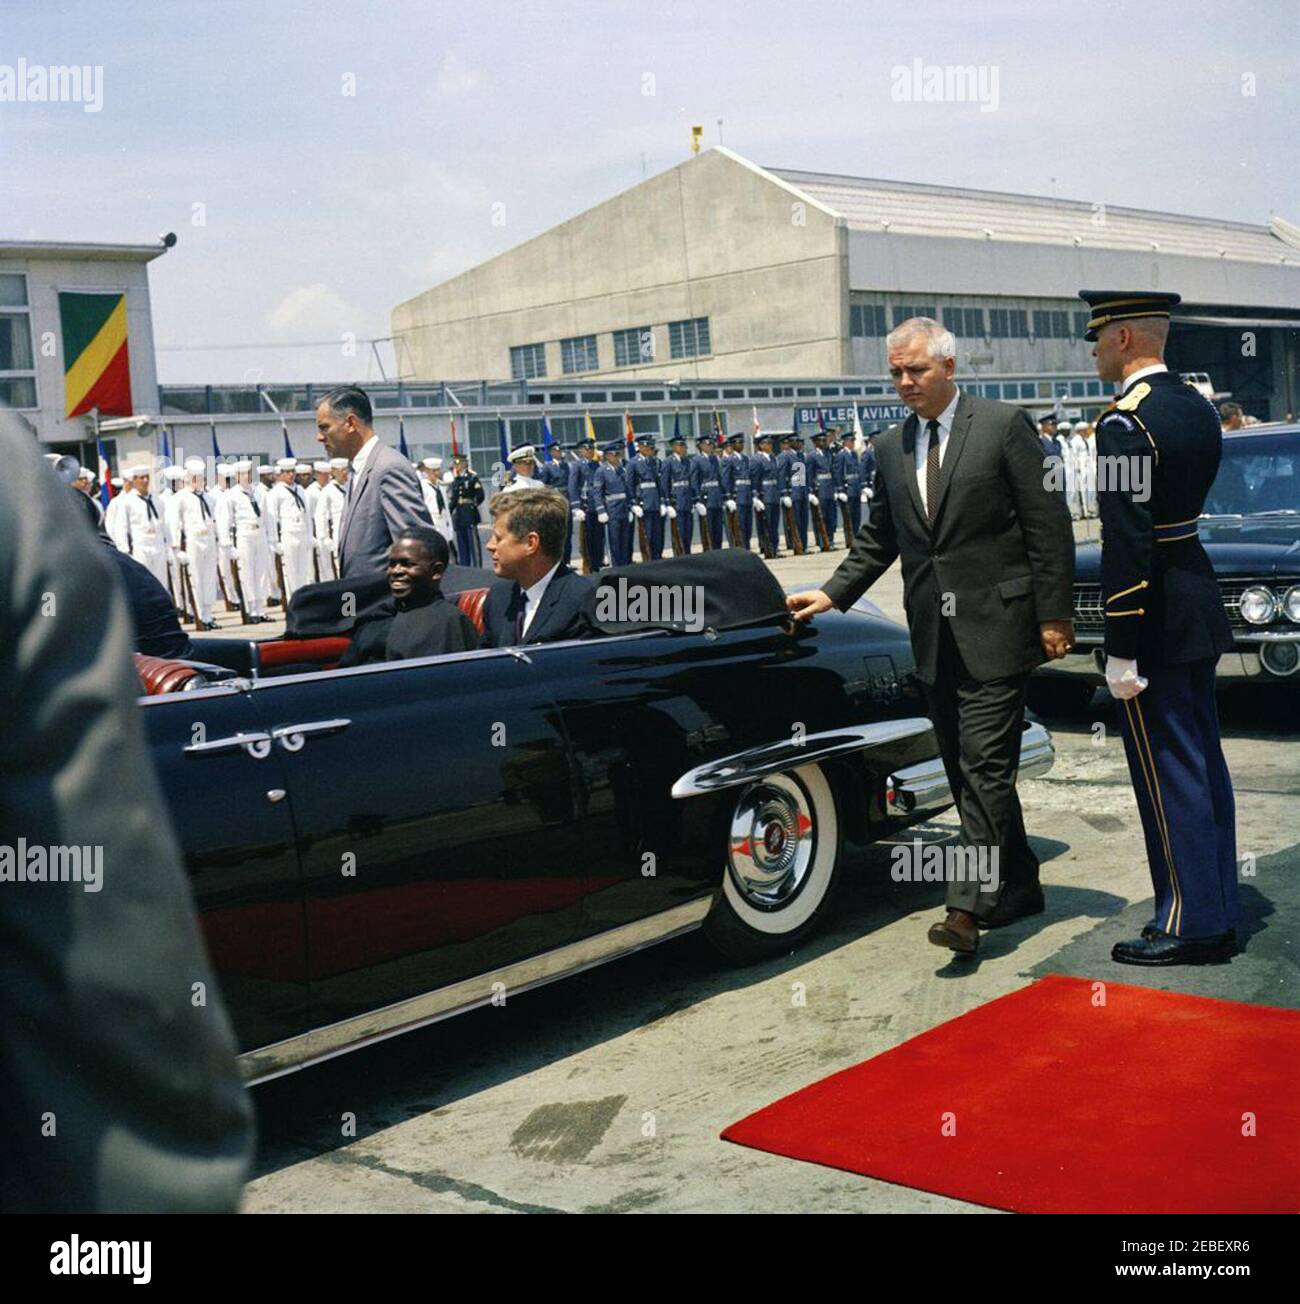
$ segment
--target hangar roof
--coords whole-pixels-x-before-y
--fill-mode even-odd
[[[1099,218],[1096,206],[1087,202],[775,168],[763,169],[845,219],[851,229],[875,233],[887,232],[1106,249],[1119,249],[1300,266],[1300,228],[1275,217],[1259,225],[1109,206]]]

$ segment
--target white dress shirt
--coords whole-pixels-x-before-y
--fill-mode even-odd
[[[349,485],[358,479],[378,442],[378,435],[372,435],[362,446],[351,462],[351,473]]]
[[[928,419],[917,414],[918,427],[915,448],[915,457],[916,477],[922,503],[928,510],[929,505],[926,500],[926,463],[929,447]],[[960,395],[960,389],[955,387],[951,401],[937,419],[939,427],[938,434],[940,467],[942,464]]]
[[[539,608],[541,599],[559,567],[560,563],[558,560],[544,575],[529,588],[521,590],[523,600],[525,604],[524,608],[521,638],[525,638]]]
[[[1132,373],[1122,382],[1121,393],[1125,393],[1141,380],[1147,376],[1168,371],[1167,366],[1163,363],[1147,366]]]

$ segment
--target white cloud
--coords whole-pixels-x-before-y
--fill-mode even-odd
[[[290,338],[322,339],[348,331],[358,333],[364,314],[349,304],[334,290],[321,282],[293,289],[265,314],[264,321],[266,328],[275,335]]]
[[[475,89],[479,81],[479,74],[467,68],[455,52],[449,52],[444,58],[438,73],[437,88],[438,95],[443,98],[454,98],[465,94]]]

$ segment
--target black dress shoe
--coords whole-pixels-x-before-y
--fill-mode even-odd
[[[933,924],[928,931],[928,940],[933,944],[950,949],[961,954],[974,954],[978,948],[979,938],[978,928],[974,916],[965,911],[949,909],[944,920]]]
[[[1028,887],[1005,892],[995,906],[985,915],[976,915],[980,928],[995,928],[1007,925],[1021,918],[1041,913],[1046,909],[1044,895],[1040,885],[1036,884]]]
[[[1148,924],[1142,929],[1141,938],[1146,939],[1163,935],[1159,929],[1153,924]],[[1224,936],[1233,949],[1233,955],[1239,951],[1236,929],[1229,929]]]
[[[1134,941],[1117,943],[1112,950],[1112,960],[1117,963],[1145,966],[1221,963],[1229,960],[1235,952],[1235,934],[1228,933],[1208,939],[1180,939],[1153,929],[1151,934]]]

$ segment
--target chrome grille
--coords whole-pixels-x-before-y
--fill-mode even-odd
[[[1295,629],[1294,625],[1284,619],[1274,621],[1268,626],[1257,626],[1245,621],[1240,615],[1240,596],[1246,588],[1259,585],[1269,588],[1281,598],[1289,587],[1300,583],[1300,576],[1277,579],[1270,577],[1230,579],[1219,580],[1219,588],[1232,631],[1243,634],[1268,629]],[[1103,607],[1100,586],[1095,584],[1075,584],[1074,590],[1076,636],[1101,638],[1104,633]]]

